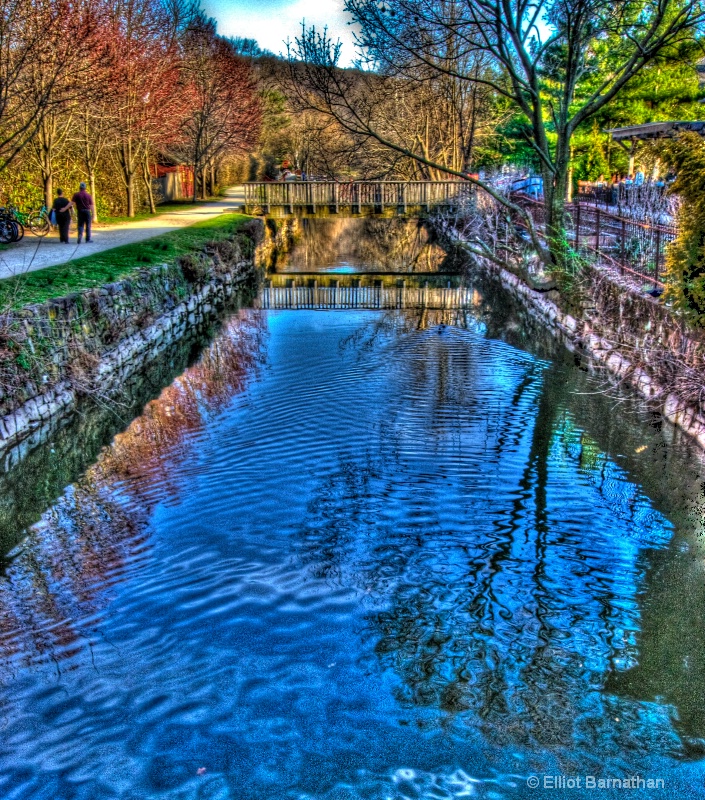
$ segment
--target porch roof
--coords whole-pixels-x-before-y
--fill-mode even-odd
[[[664,138],[670,138],[682,132],[696,132],[705,137],[705,121],[668,121],[666,122],[655,122],[632,126],[610,129],[606,129],[606,132],[611,134],[614,141],[631,140],[644,140]]]

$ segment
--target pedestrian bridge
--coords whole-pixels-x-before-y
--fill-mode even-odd
[[[327,181],[283,182],[256,182],[244,184],[245,194],[245,206],[248,213],[268,213],[277,212],[285,214],[306,213],[383,213],[390,210],[401,214],[427,212],[437,208],[455,209],[474,195],[475,187],[471,183],[460,180],[450,181],[423,181],[409,182],[393,181],[343,182]]]

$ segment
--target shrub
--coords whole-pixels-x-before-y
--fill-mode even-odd
[[[206,280],[210,273],[210,267],[203,255],[199,253],[187,253],[179,258],[178,263],[184,277],[187,282],[191,284],[196,284],[201,283]]]
[[[698,134],[687,133],[663,145],[661,157],[678,175],[670,190],[673,194],[678,194],[682,201],[678,215],[679,234],[667,250],[665,280],[667,287],[665,297],[678,309],[682,311],[689,323],[701,327],[705,325],[705,143]]]

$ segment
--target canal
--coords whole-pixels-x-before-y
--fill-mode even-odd
[[[336,800],[426,798],[624,797],[648,798],[701,798],[705,784],[705,593],[702,459],[683,437],[581,369],[495,286],[471,275],[461,307],[335,308],[247,308],[231,312],[211,339],[175,356],[143,391],[117,407],[88,410],[28,458],[0,476],[0,532],[5,552],[0,583],[0,798],[36,800],[206,800]],[[448,268],[448,257],[417,225],[390,220],[324,220],[308,222],[301,242],[269,278],[275,284],[290,275],[350,276],[402,272],[409,290]]]

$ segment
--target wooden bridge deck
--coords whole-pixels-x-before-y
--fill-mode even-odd
[[[365,211],[382,212],[387,209],[393,209],[400,213],[405,213],[409,210],[430,211],[436,207],[452,208],[469,199],[474,194],[474,186],[466,181],[411,182],[385,181],[340,183],[332,181],[326,182],[261,182],[245,184],[245,205],[248,213],[260,208],[265,214],[276,208],[292,214],[299,209],[311,214],[323,209],[337,214],[342,210],[352,213],[361,213]]]

